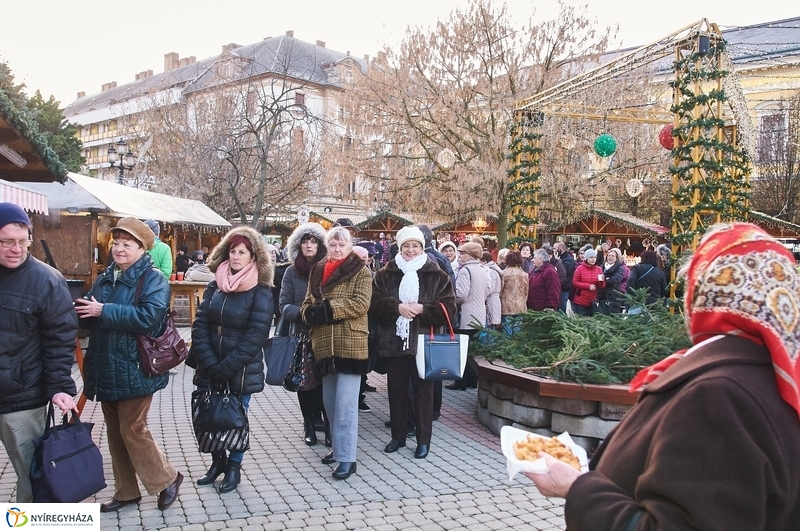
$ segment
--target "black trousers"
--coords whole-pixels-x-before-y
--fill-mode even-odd
[[[299,405],[304,418],[307,418],[324,411],[324,408],[322,396],[322,384],[313,389],[306,391],[298,391],[297,394]]]
[[[390,418],[392,438],[405,441],[408,424],[409,410],[408,390],[410,381],[413,395],[414,419],[417,428],[416,437],[418,444],[430,444],[432,433],[433,411],[433,397],[434,381],[424,380],[418,377],[414,356],[385,357],[387,372],[387,383],[390,411]]]

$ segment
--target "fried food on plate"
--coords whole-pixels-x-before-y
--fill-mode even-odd
[[[513,446],[517,459],[522,460],[534,461],[539,459],[539,453],[544,452],[570,465],[579,471],[581,469],[579,461],[571,449],[555,437],[550,438],[528,435],[526,439],[515,442]]]

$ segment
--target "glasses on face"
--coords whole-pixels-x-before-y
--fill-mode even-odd
[[[125,251],[131,251],[138,248],[138,245],[130,242],[124,241],[114,240],[112,244],[112,248],[121,249]]]
[[[29,247],[32,243],[32,241],[28,239],[17,240],[11,239],[0,239],[0,245],[4,248],[9,249],[15,246],[15,245],[19,245],[21,248],[25,248]]]

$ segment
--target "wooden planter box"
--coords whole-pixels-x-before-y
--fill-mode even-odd
[[[503,426],[510,425],[536,433],[549,436],[567,431],[573,439],[591,453],[639,398],[639,393],[630,393],[625,385],[598,385],[561,382],[528,374],[498,362],[490,362],[482,357],[474,357],[469,360],[478,375],[478,421],[498,435]]]

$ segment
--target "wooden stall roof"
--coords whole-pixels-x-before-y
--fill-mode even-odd
[[[567,235],[571,234],[611,236],[618,237],[654,236],[665,239],[669,239],[670,229],[626,213],[595,209],[582,214],[577,218],[564,223],[551,225],[542,230],[542,234],[551,235]]]
[[[133,216],[143,219],[153,219],[161,222],[184,226],[228,227],[232,225],[200,201],[170,196],[129,187],[69,172],[68,182],[63,186],[59,184],[29,184],[28,186],[47,195],[50,208],[61,210],[106,213],[115,217]]]
[[[473,223],[474,219],[462,219],[456,221],[443,223],[435,227],[435,232],[467,233],[472,234],[478,233]],[[497,216],[487,216],[485,219],[487,225],[485,229],[483,229],[482,234],[491,235],[497,235]]]
[[[22,168],[0,153],[0,178],[14,182],[64,182],[67,177],[67,169],[55,153],[49,146],[44,136],[39,132],[38,128],[27,112],[16,107],[10,99],[4,92],[0,90],[0,144],[5,145],[23,158],[25,162]]]
[[[406,226],[413,225],[413,221],[387,211],[382,211],[356,224],[361,230],[359,237],[363,239],[373,239],[378,238],[381,232],[394,235],[397,231]]]
[[[800,239],[800,226],[784,220],[770,216],[766,214],[756,211],[750,210],[748,221],[757,225],[774,237],[779,238],[785,238]]]

